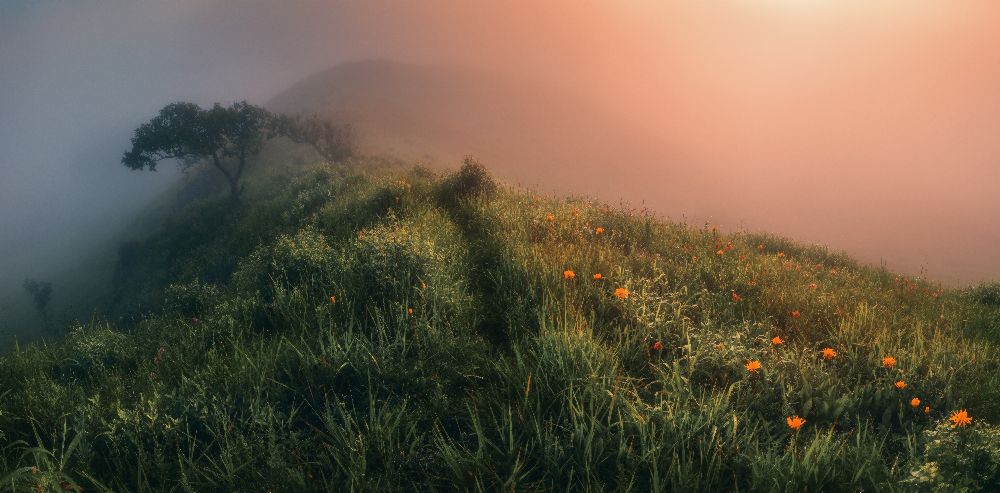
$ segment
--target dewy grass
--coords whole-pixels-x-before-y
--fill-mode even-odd
[[[252,180],[240,211],[204,200],[177,213],[147,239],[131,245],[116,277],[118,292],[105,316],[73,327],[59,341],[23,345],[0,359],[1,488],[12,491],[332,491],[455,490],[792,491],[997,491],[1000,487],[1000,368],[997,287],[956,291],[860,265],[842,254],[768,235],[731,233],[663,221],[646,212],[579,199],[548,198],[498,185],[473,159],[455,176],[359,160],[346,167],[323,166],[277,179],[274,171]]]

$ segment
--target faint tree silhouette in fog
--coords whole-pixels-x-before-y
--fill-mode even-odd
[[[52,296],[53,288],[51,282],[43,282],[32,279],[26,279],[22,285],[26,292],[31,295],[34,306],[46,325],[48,320],[48,306]]]
[[[311,145],[325,159],[331,162],[338,162],[353,156],[357,151],[356,134],[353,127],[348,124],[336,124],[313,116],[306,118],[299,116],[277,115],[274,121],[274,133],[284,136],[297,143]]]

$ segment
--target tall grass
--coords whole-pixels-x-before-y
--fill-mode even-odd
[[[1000,488],[1000,363],[994,286],[956,292],[860,265],[842,254],[768,235],[731,233],[663,221],[646,212],[579,199],[543,198],[499,185],[471,159],[457,175],[439,176],[424,170],[321,167],[269,187],[261,181],[242,210],[229,211],[210,200],[190,205],[150,238],[131,246],[118,276],[117,317],[77,325],[59,342],[22,346],[0,359],[1,488],[13,491],[392,491],[396,490],[739,491],[994,491]],[[964,407],[974,417],[971,426],[952,427],[949,414]],[[790,415],[806,418],[798,431],[786,425]],[[760,361],[761,370],[747,371],[748,360]],[[829,347],[838,355],[824,360],[820,350]]]

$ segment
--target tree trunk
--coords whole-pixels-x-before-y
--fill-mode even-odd
[[[225,177],[229,185],[231,194],[230,199],[234,202],[238,202],[243,189],[239,185],[240,174],[241,176],[244,164],[244,160],[241,155],[239,172],[235,175],[231,174],[222,164],[218,154],[212,154],[212,160],[213,164]]]

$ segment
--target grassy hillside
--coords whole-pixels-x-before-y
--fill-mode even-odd
[[[1000,288],[952,291],[862,266],[842,255],[766,235],[723,235],[713,229],[664,222],[643,211],[578,199],[541,197],[497,184],[473,161],[451,176],[369,159],[341,166],[259,176],[236,211],[223,199],[199,199],[170,217],[154,235],[125,247],[117,275],[116,318],[73,327],[63,342],[22,347],[0,360],[3,488],[15,491],[344,491],[348,490],[917,491],[987,491],[1000,484],[1000,380]],[[955,427],[950,417],[964,408],[972,424]]]

